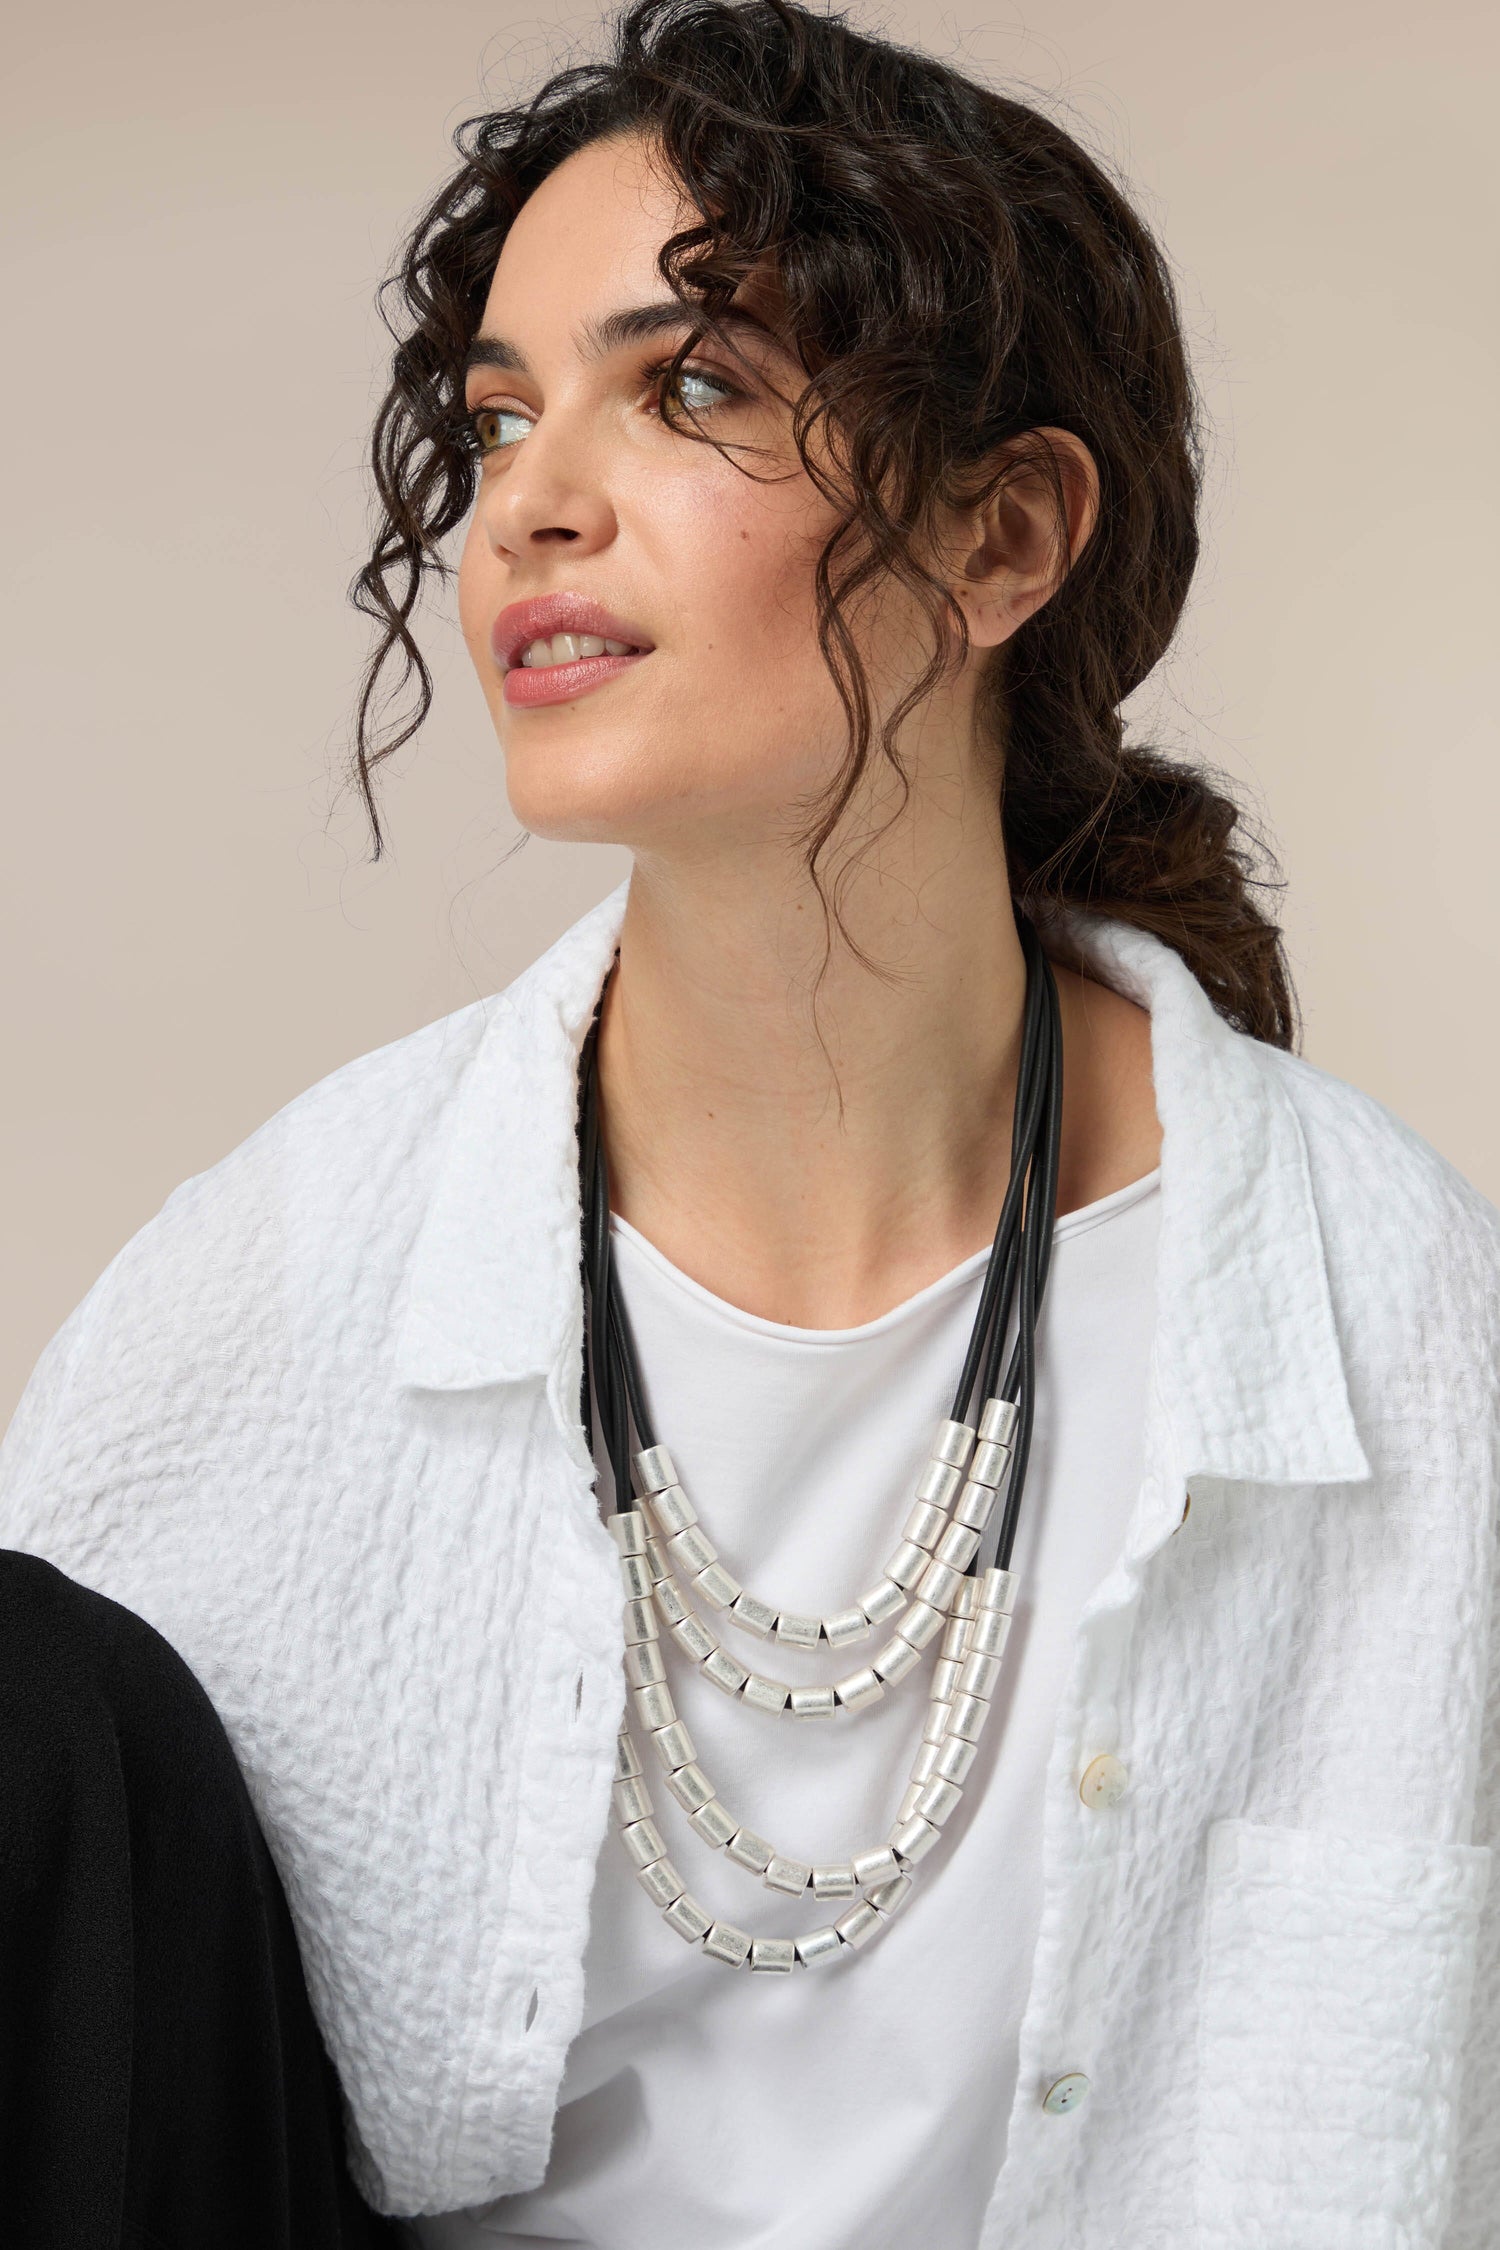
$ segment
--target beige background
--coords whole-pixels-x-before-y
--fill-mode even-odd
[[[0,859],[4,1094],[0,1107],[0,1419],[56,1323],[163,1196],[326,1070],[506,980],[623,870],[616,854],[515,843],[487,722],[450,627],[433,628],[441,691],[427,740],[386,791],[395,855],[371,869],[356,818],[331,788],[362,639],[342,600],[362,532],[361,447],[380,354],[370,292],[400,226],[448,164],[447,131],[481,99],[590,40],[588,11],[525,16],[499,0],[61,2],[8,26],[4,382],[6,703]],[[1500,1195],[1493,991],[1500,954],[1491,878],[1500,796],[1491,744],[1497,323],[1493,279],[1493,37],[1489,7],[1362,0],[1053,0],[1029,15],[909,0],[881,15],[855,1],[855,18],[1031,85],[1128,171],[1176,260],[1215,436],[1209,559],[1161,708],[1162,724],[1243,779],[1282,846],[1310,1057],[1385,1098],[1493,1195]]]

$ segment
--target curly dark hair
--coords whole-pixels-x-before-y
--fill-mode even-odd
[[[807,379],[792,416],[798,454],[838,511],[815,572],[819,643],[848,717],[848,754],[806,834],[813,875],[873,752],[870,696],[847,620],[851,601],[887,571],[915,590],[935,627],[932,663],[880,729],[878,749],[901,774],[896,731],[967,637],[960,609],[920,559],[941,509],[984,501],[1028,457],[1027,434],[1051,426],[1075,433],[1097,464],[1101,501],[1095,531],[1053,595],[989,661],[979,703],[987,738],[1001,755],[1003,824],[1016,909],[1033,917],[1067,901],[1153,932],[1179,953],[1228,1022],[1276,1046],[1295,1042],[1295,1008],[1280,932],[1258,899],[1275,874],[1237,806],[1208,772],[1127,740],[1119,706],[1168,649],[1195,569],[1201,460],[1195,395],[1169,270],[1152,235],[1098,163],[1048,117],[938,62],[786,0],[637,0],[614,19],[609,57],[557,72],[525,104],[469,118],[454,136],[463,162],[419,217],[379,298],[396,349],[372,444],[378,526],[350,596],[378,628],[358,702],[355,763],[378,854],[383,840],[372,775],[423,724],[432,679],[411,627],[426,580],[448,574],[441,544],[473,503],[477,465],[462,416],[464,366],[506,233],[527,196],[572,152],[609,136],[646,136],[699,219],[663,244],[658,270],[694,323],[673,369],[709,334],[734,351],[716,319],[752,275],[774,274],[787,339]],[[1029,460],[1051,478],[1062,526],[1056,457],[1033,440]]]

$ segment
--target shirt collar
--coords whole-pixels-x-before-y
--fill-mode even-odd
[[[1164,1137],[1155,1370],[1182,1474],[1291,1485],[1349,1482],[1370,1475],[1349,1402],[1303,1135],[1277,1054],[1227,1027],[1181,959],[1157,939],[1122,924],[1070,912],[1059,923],[1091,972],[1150,1010],[1156,1100]],[[551,1375],[581,1335],[576,1117],[576,1061],[624,920],[628,878],[487,1007],[488,1020],[447,1120],[437,1182],[414,1250],[397,1350],[397,1379],[412,1386],[452,1391]]]

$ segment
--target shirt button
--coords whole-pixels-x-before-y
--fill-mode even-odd
[[[1079,1781],[1079,1794],[1084,1804],[1092,1809],[1104,1809],[1114,1806],[1124,1794],[1128,1783],[1128,1770],[1117,1757],[1107,1753],[1095,1757],[1086,1767]]]
[[[1050,2115],[1065,2115],[1077,2109],[1088,2095],[1090,2081],[1085,2074],[1075,2072],[1066,2074],[1053,2083],[1044,2096],[1042,2104],[1044,2112]]]

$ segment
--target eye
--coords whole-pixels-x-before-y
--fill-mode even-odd
[[[495,406],[482,406],[469,411],[464,418],[463,427],[467,441],[478,456],[483,457],[508,448],[527,434],[530,424],[526,417],[516,410]]]
[[[692,416],[701,415],[745,394],[724,378],[704,368],[686,364],[673,375],[670,361],[664,361],[648,370],[648,374],[658,385],[663,396],[670,392],[673,402],[680,405]]]

